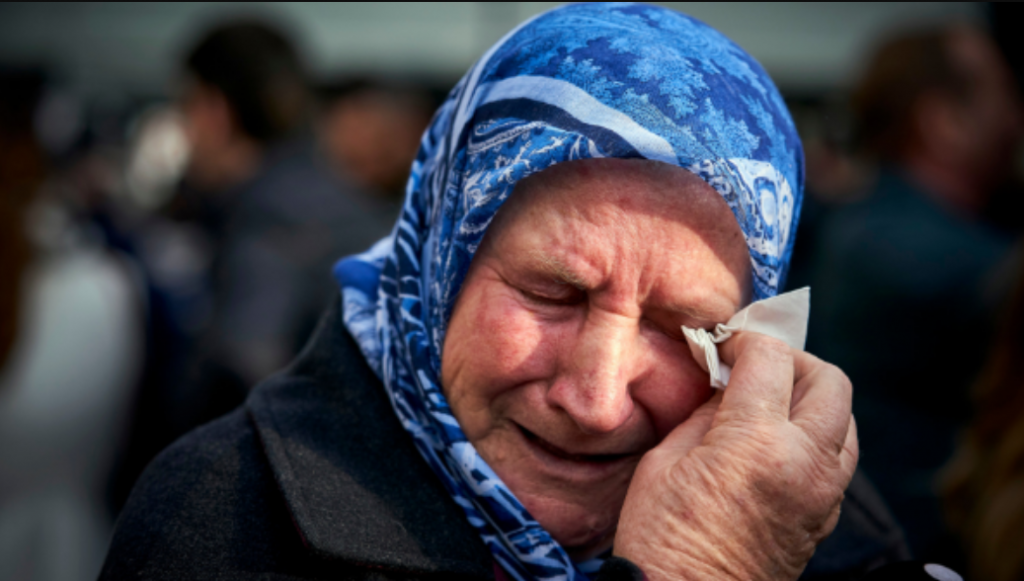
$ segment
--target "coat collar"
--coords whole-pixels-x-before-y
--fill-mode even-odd
[[[493,578],[493,562],[489,551],[423,459],[397,419],[379,379],[367,365],[355,342],[343,326],[338,299],[334,301],[305,350],[289,368],[255,389],[246,404],[291,516],[305,544],[317,555],[378,568],[432,574],[459,574],[477,578]]]

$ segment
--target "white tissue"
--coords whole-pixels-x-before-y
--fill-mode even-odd
[[[754,303],[736,313],[726,324],[718,324],[712,333],[704,329],[682,326],[682,330],[695,360],[710,376],[712,387],[722,389],[728,384],[731,368],[719,360],[717,344],[727,341],[737,331],[752,331],[779,339],[795,349],[803,350],[805,346],[810,304],[810,291],[809,286]]]

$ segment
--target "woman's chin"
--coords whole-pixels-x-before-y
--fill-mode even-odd
[[[541,497],[526,495],[519,499],[538,522],[567,552],[572,559],[576,561],[591,558],[603,552],[612,546],[621,505],[617,502],[611,511],[607,505],[601,508],[576,504],[568,500],[549,496]]]
[[[492,438],[482,440],[478,446],[480,453],[539,524],[576,560],[592,557],[611,547],[619,517],[638,459],[632,456],[601,462],[585,462],[556,457],[528,441],[518,430],[495,431]]]

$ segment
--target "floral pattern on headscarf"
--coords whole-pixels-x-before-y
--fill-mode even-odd
[[[574,564],[561,546],[535,520],[469,443],[443,395],[439,379],[441,355],[447,325],[470,262],[494,216],[521,179],[559,163],[590,158],[646,158],[692,170],[723,196],[739,222],[750,251],[755,300],[774,296],[782,285],[792,249],[803,187],[802,147],[781,97],[762,67],[730,40],[701,22],[667,9],[632,3],[583,3],[556,8],[514,29],[478,61],[452,91],[424,136],[409,179],[403,210],[392,234],[363,254],[341,260],[334,270],[342,288],[344,321],[372,368],[381,378],[396,413],[418,449],[506,572],[519,580],[585,579],[600,566],[600,559]]]

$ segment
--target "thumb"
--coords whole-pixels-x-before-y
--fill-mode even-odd
[[[714,395],[706,402],[691,414],[689,418],[674,429],[658,447],[676,457],[680,457],[702,444],[705,436],[710,430],[716,413],[722,401],[723,395],[722,390],[715,390]]]

